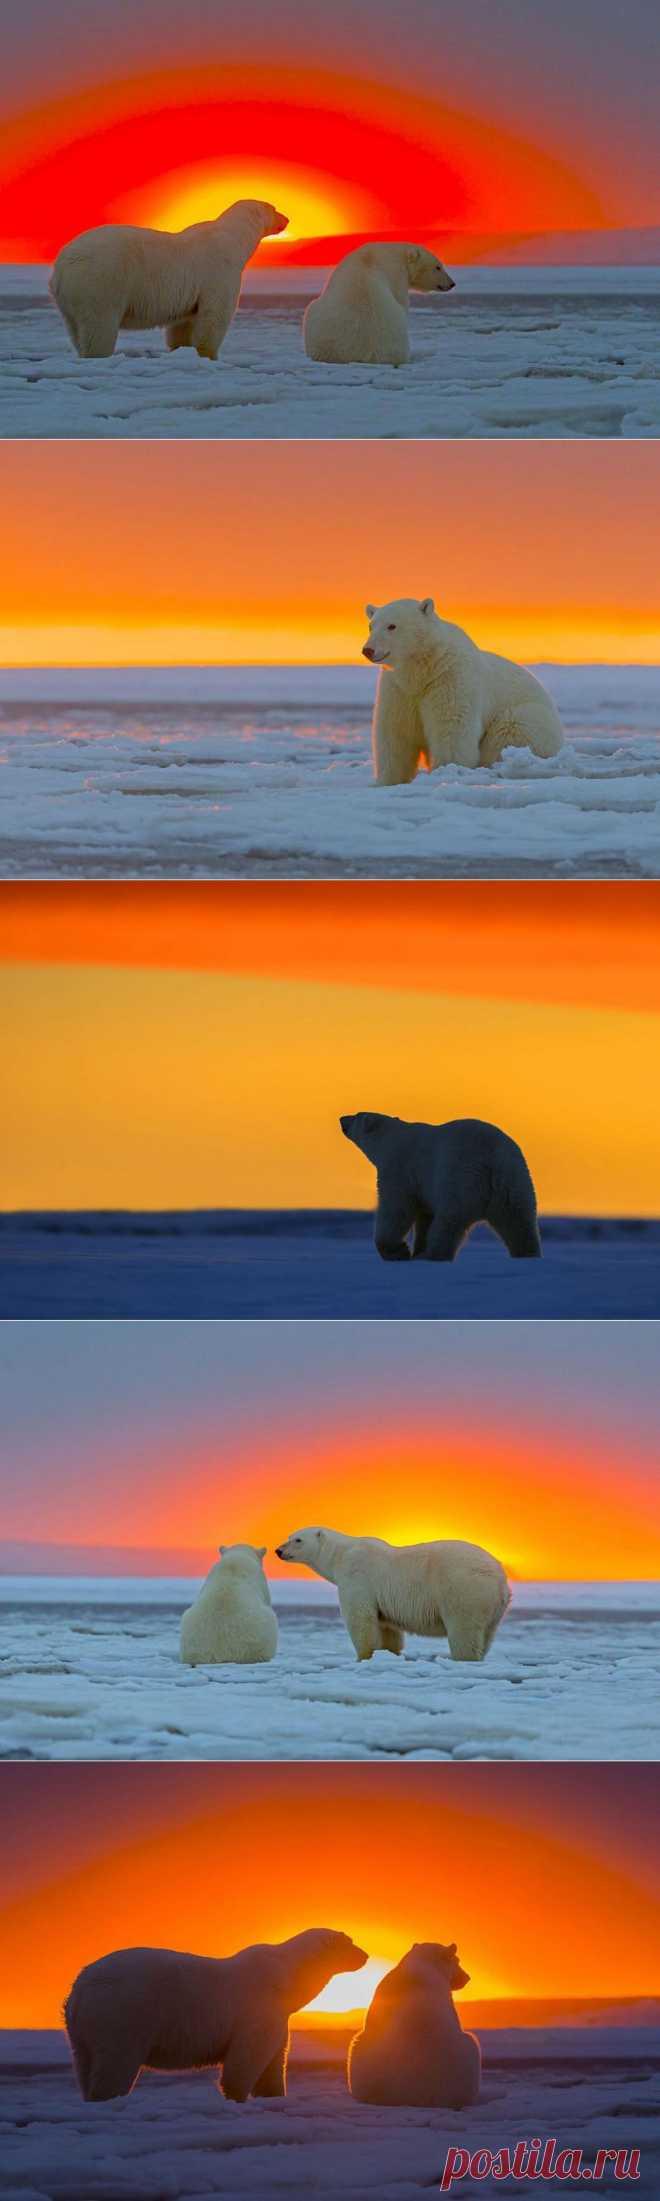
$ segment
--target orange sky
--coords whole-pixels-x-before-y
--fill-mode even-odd
[[[363,670],[365,702],[373,693],[373,673],[361,662],[366,602],[433,593],[440,611],[468,628],[480,643],[530,660],[660,662],[660,446],[601,443],[388,444],[386,466],[379,443],[210,445],[5,444],[0,460],[4,525],[0,545],[0,665],[348,662]]]
[[[458,1940],[473,1998],[657,1994],[660,1983],[660,1895],[657,1860],[657,1785],[653,1767],[315,1767],[16,1767],[3,1770],[1,2026],[57,2026],[63,1997],[80,1966],[114,1946],[162,1943],[219,1955],[256,1939],[279,1939],[316,1922],[352,1932],[378,1964],[396,1962],[414,1939]],[[359,2008],[358,1975],[351,1975],[330,2002]],[[265,1825],[268,1830],[269,1874],[262,1870]]]
[[[303,923],[299,887],[4,887],[0,902],[5,957],[1,994],[6,1055],[3,1206],[373,1206],[374,1174],[338,1130],[338,1114],[363,1106],[422,1120],[477,1113],[499,1122],[524,1145],[545,1211],[659,1214],[660,1162],[656,1101],[660,1061],[657,973],[658,886],[407,886],[306,885]],[[382,954],[367,915],[371,896],[383,913]],[[397,947],[391,974],[386,951],[396,928]],[[498,912],[494,958],[491,910]]]

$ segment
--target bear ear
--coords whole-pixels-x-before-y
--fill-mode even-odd
[[[367,603],[365,607],[366,616],[371,620],[375,614],[378,607],[372,604]]]
[[[218,1547],[219,1555],[224,1556],[228,1548],[221,1544]]]
[[[433,613],[435,609],[434,601],[430,596],[428,598],[421,600],[420,607],[421,610],[424,615],[428,615]]]
[[[264,1546],[265,1547],[256,1547],[256,1552],[259,1559],[262,1560],[266,1557],[268,1547]]]

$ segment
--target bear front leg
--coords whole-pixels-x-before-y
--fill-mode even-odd
[[[239,2022],[224,2059],[220,2085],[225,2098],[237,2102],[243,2102],[256,2090],[261,2077],[269,2072],[278,2056],[285,2057],[287,2033],[284,2039],[281,2010],[269,2018],[260,2013]]]
[[[195,319],[193,341],[198,355],[215,361],[232,319],[237,297],[228,302],[224,297],[219,301],[212,297],[206,298],[202,295],[199,300]]]
[[[195,342],[195,324],[192,317],[188,317],[167,326],[165,331],[166,345],[172,351],[178,348],[189,347],[193,346]]]
[[[380,671],[372,727],[372,750],[375,781],[380,786],[409,783],[416,776],[423,746],[421,724],[416,704],[408,699],[389,672]]]
[[[394,1655],[401,1655],[405,1646],[405,1637],[402,1631],[395,1626],[380,1620],[380,1643],[379,1647]]]
[[[410,1250],[405,1241],[415,1219],[415,1202],[406,1191],[378,1176],[378,1202],[375,1224],[375,1245],[382,1259],[400,1261],[410,1259]]]
[[[283,2098],[286,2094],[286,2070],[289,2040],[288,2027],[284,2038],[274,2055],[264,2069],[252,2089],[253,2097]]]
[[[463,708],[457,706],[456,696],[450,692],[446,698],[441,691],[433,689],[421,700],[420,717],[429,770],[433,771],[452,762],[470,767],[478,767],[480,760],[481,717],[473,705]]]
[[[429,1211],[418,1209],[415,1216],[412,1259],[424,1258],[426,1254],[428,1237],[432,1217]]]
[[[370,1603],[367,1591],[352,1584],[339,1585],[339,1596],[340,1610],[360,1662],[370,1659],[381,1646],[381,1633],[376,1604]]]

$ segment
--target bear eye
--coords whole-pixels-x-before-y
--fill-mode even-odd
[[[389,623],[387,631],[392,632],[396,631],[395,627],[395,623]]]

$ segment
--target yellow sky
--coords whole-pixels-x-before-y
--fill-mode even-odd
[[[660,1214],[660,1145],[657,1134],[657,1094],[660,1075],[660,1018],[652,1013],[330,983],[235,976],[215,972],[10,963],[2,971],[2,1021],[9,1074],[4,1103],[4,1207],[373,1205],[375,1173],[338,1132],[338,1113],[365,1107],[433,1121],[468,1112],[492,1118],[523,1142],[544,1210]]]

